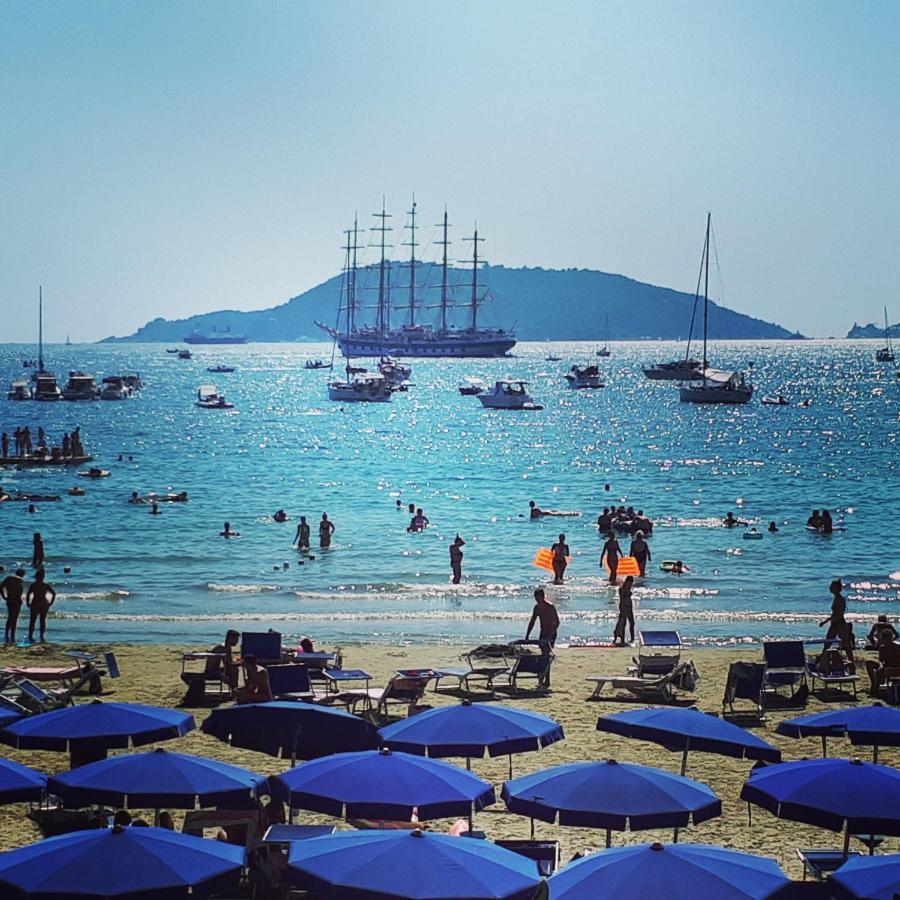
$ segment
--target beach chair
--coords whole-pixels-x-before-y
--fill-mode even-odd
[[[765,667],[764,690],[777,694],[780,688],[789,688],[791,700],[795,696],[800,685],[806,686],[807,664],[804,643],[798,639],[789,641],[763,641],[763,651]]]
[[[2,670],[2,674],[11,676],[16,679],[24,678],[33,683],[61,683],[64,690],[80,691],[86,686],[89,694],[99,694],[102,690],[102,677],[106,675],[113,678],[119,677],[120,673],[114,653],[110,652],[104,653],[105,669],[98,665],[96,654],[79,651],[67,651],[63,654],[73,659],[73,663],[65,666],[9,666]],[[51,689],[48,693],[59,693]]]
[[[842,649],[840,640],[826,643],[822,654],[818,659],[812,656],[806,658],[808,676],[814,690],[821,684],[822,694],[835,696],[839,698],[847,694],[846,688],[851,688],[855,700],[857,696],[857,684],[860,677],[855,673],[853,665]]]
[[[355,713],[361,703],[367,712],[373,711],[374,702],[374,715],[379,718],[389,718],[389,705],[395,704],[406,708],[406,715],[411,717],[418,709],[430,677],[413,678],[394,675],[383,689],[373,688],[350,690],[339,693],[334,699],[336,703],[343,703],[349,711]]]
[[[271,692],[274,698],[280,700],[291,700],[312,701],[315,696],[310,681],[310,671],[304,666],[287,664],[270,666],[267,669]]]
[[[678,632],[674,630],[654,630],[652,631],[639,631],[639,647],[638,656],[633,659],[634,666],[629,669],[630,673],[642,678],[650,676],[660,676],[665,675],[674,670],[681,661],[682,641]]]
[[[499,846],[532,860],[536,863],[537,872],[540,877],[548,877],[554,873],[559,866],[560,856],[559,841],[555,840],[542,841],[538,840],[526,840],[498,839],[493,842]]]
[[[858,851],[851,851],[846,855],[840,850],[802,849],[798,848],[796,852],[803,865],[803,880],[805,881],[808,873],[816,881],[825,881],[829,875],[835,871],[846,862],[848,856],[858,856],[862,854]]]
[[[761,721],[765,718],[765,710],[763,702],[763,693],[766,671],[766,665],[759,663],[737,661],[730,663],[722,703],[722,718],[740,718],[751,717]],[[756,709],[735,709],[734,703],[738,700],[750,701]]]
[[[182,654],[182,666],[180,678],[187,688],[187,692],[182,701],[183,706],[195,706],[204,704],[208,685],[217,685],[219,700],[223,699],[226,695],[230,696],[232,689],[226,678],[224,663],[226,653],[204,652],[191,652]],[[189,668],[197,662],[201,667],[198,672]]]
[[[518,692],[518,679],[523,678],[532,678],[536,680],[538,690],[549,690],[549,682],[550,670],[555,657],[552,653],[543,653],[539,654],[520,651],[508,673],[508,684],[514,694]]]
[[[270,630],[271,631],[258,633],[252,632],[243,632],[241,638],[241,656],[253,655],[259,665],[266,666],[282,663],[282,637],[280,633]]]
[[[627,699],[668,704],[678,701],[678,691],[693,692],[700,677],[698,671],[691,660],[681,662],[671,671],[664,675],[642,678],[636,675],[615,676],[607,675],[590,675],[586,680],[595,683],[594,690],[588,700],[603,700],[602,689],[607,683],[615,690],[626,690],[631,696]]]
[[[433,670],[434,691],[438,691],[439,684],[444,679],[457,679],[456,690],[462,690],[466,693],[472,693],[472,682],[483,681],[485,690],[494,692],[494,679],[509,675],[518,654],[512,645],[482,645],[460,656],[468,665],[461,667],[437,668]]]

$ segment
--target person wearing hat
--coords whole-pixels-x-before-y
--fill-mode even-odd
[[[465,545],[465,542],[458,533],[449,548],[450,561],[452,573],[452,584],[460,584],[462,573],[461,566],[462,568],[463,553],[461,548]]]
[[[25,589],[24,578],[26,574],[24,569],[18,568],[15,573],[7,576],[0,584],[0,596],[6,601],[7,609],[7,616],[4,642],[15,644],[17,622],[21,609]]]

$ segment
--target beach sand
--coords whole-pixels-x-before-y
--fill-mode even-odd
[[[597,732],[597,717],[637,706],[623,701],[587,702],[593,686],[584,679],[594,673],[624,673],[634,650],[602,648],[575,649],[559,648],[553,670],[553,692],[543,697],[526,690],[514,700],[501,693],[502,702],[548,714],[563,724],[566,739],[541,751],[512,757],[514,777],[567,762],[613,758],[679,772],[681,755],[654,745]],[[778,819],[754,806],[750,825],[747,806],[738,795],[753,762],[698,752],[690,754],[687,775],[710,785],[723,801],[723,816],[680,832],[680,841],[707,842],[774,857],[791,877],[799,878],[802,870],[795,853],[796,847],[840,848],[842,838],[839,834]],[[185,693],[179,677],[182,647],[154,645],[121,645],[114,648],[123,674],[119,680],[104,679],[104,699],[175,706]],[[344,646],[344,667],[361,667],[373,675],[372,686],[382,685],[397,668],[458,664],[459,648],[446,646],[362,646]],[[719,712],[728,664],[735,660],[761,661],[761,648],[750,646],[739,649],[686,649],[684,657],[693,659],[702,676],[695,696],[700,709]],[[475,824],[493,838],[528,838],[530,820],[507,813],[499,798],[500,788],[508,776],[508,758],[473,760],[473,771],[496,786],[499,803],[476,815]],[[163,743],[168,749],[216,758],[270,775],[286,770],[288,763],[262,754],[232,748],[197,731],[179,740]],[[40,832],[26,816],[27,804],[0,807],[0,848],[9,849],[40,839]],[[605,835],[603,831],[555,826],[538,822],[535,836],[560,839],[563,862],[581,850],[603,847]],[[792,740],[773,733],[779,721],[800,713],[794,710],[770,712],[764,726],[754,731],[781,748],[787,760],[821,756],[820,739]],[[9,650],[0,655],[1,664],[44,665],[64,661],[61,644],[40,648]],[[65,753],[16,751],[4,746],[1,753],[44,772],[54,773],[68,768]],[[613,845],[673,838],[670,830],[613,833]],[[852,748],[848,740],[829,740],[829,754],[872,759],[869,747]],[[437,706],[459,702],[457,696],[427,692],[427,703]],[[880,762],[900,766],[900,748],[881,749]],[[824,703],[813,694],[806,708],[807,713],[837,707],[840,703]],[[886,839],[879,852],[900,852],[900,839]],[[300,822],[336,822],[324,817],[301,813]],[[207,708],[193,710],[198,725],[208,713]],[[433,822],[433,829],[447,829],[447,822]],[[860,703],[868,698],[860,691]]]

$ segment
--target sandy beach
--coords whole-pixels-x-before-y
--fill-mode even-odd
[[[539,752],[513,757],[514,776],[562,763],[609,758],[652,765],[678,772],[681,757],[658,746],[597,732],[597,717],[636,705],[617,701],[587,702],[593,686],[584,680],[593,673],[623,673],[633,650],[600,648],[577,649],[559,648],[554,668],[552,693],[542,696],[525,691],[515,700],[500,692],[500,701],[547,714],[561,722],[567,739]],[[780,820],[755,807],[749,824],[747,805],[737,798],[752,762],[703,753],[691,753],[687,774],[710,785],[723,801],[723,817],[680,832],[681,841],[705,841],[741,850],[771,855],[795,879],[802,873],[794,850],[799,847],[831,848],[840,846],[840,835]],[[182,647],[120,645],[114,648],[123,674],[119,680],[104,679],[104,699],[175,706],[185,693],[179,677]],[[344,647],[344,667],[362,667],[373,675],[373,686],[383,684],[396,668],[455,664],[458,660],[459,648],[436,645],[385,647],[365,645]],[[685,657],[693,659],[702,676],[696,695],[698,708],[711,712],[719,712],[728,664],[735,659],[761,661],[761,648],[752,646],[737,650],[713,649],[686,650]],[[271,776],[287,769],[287,762],[254,752],[234,749],[197,731],[182,739],[164,743],[170,749],[221,759]],[[0,806],[0,849],[11,849],[40,839],[40,832],[26,816],[27,805]],[[563,862],[579,851],[603,846],[603,832],[537,823],[537,836],[559,838]],[[529,819],[507,814],[501,801],[476,816],[476,825],[493,838],[529,837]],[[787,760],[821,755],[819,739],[794,740],[774,734],[778,722],[800,711],[769,712],[765,726],[754,731],[781,748]],[[3,665],[49,664],[62,660],[63,645],[49,645],[45,648],[6,650],[0,658]],[[2,754],[50,774],[68,768],[65,753],[16,751],[4,746]],[[500,789],[508,774],[508,758],[473,760],[473,770]],[[672,839],[671,831],[614,833],[613,844]],[[848,740],[829,740],[829,754],[872,758],[869,748],[852,748]],[[459,702],[455,695],[427,692],[427,703],[437,706]],[[900,765],[900,748],[881,749],[880,762]],[[805,711],[812,712],[841,705],[811,696]],[[879,852],[898,852],[900,839],[887,839]],[[199,726],[209,709],[192,709]],[[299,821],[333,821],[303,813]],[[449,823],[431,822],[432,829],[445,829]]]

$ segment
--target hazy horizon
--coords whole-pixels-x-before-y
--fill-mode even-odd
[[[328,3],[29,2],[11,0],[0,7],[0,78],[6,109],[1,301],[5,341],[34,342],[38,283],[44,286],[46,339],[81,341],[131,333],[154,317],[178,318],[219,309],[263,310],[325,281],[340,270],[342,233],[357,212],[364,228],[385,197],[398,245],[414,191],[426,241],[448,204],[456,259],[469,251],[460,239],[478,222],[488,262],[514,267],[597,269],[688,292],[695,286],[706,211],[713,213],[725,306],[815,337],[844,335],[853,323],[881,322],[884,305],[899,320],[895,251],[900,242],[897,170],[900,6],[879,0],[863,4],[592,2]]]

